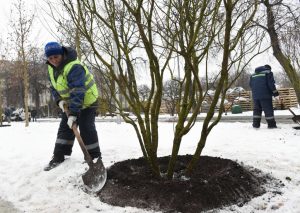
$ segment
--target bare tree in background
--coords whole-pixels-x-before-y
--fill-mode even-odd
[[[286,72],[282,71],[280,71],[275,77],[276,84],[277,84],[282,88],[290,88],[294,86],[292,85],[290,80],[287,75]]]
[[[80,25],[81,21],[80,15],[76,18],[77,23],[74,23],[70,16],[66,15],[65,11],[60,9],[63,7],[62,2],[58,1],[54,2],[49,0],[43,0],[48,6],[49,11],[42,7],[41,9],[45,12],[44,15],[52,18],[56,24],[56,27],[49,26],[49,30],[50,30],[52,35],[63,45],[72,47],[76,49],[78,57],[81,61],[87,61],[91,60],[88,58],[91,54],[91,50],[90,46],[83,35],[79,31],[76,25]],[[79,7],[75,5],[74,9],[78,11]],[[45,18],[45,25],[47,25],[47,18]]]
[[[290,1],[286,3],[282,0],[263,0],[262,2],[266,9],[266,23],[264,26],[261,22],[262,18],[260,16],[257,22],[259,26],[260,26],[268,32],[270,38],[270,42],[273,50],[273,54],[277,60],[283,68],[295,90],[298,101],[300,104],[300,79],[299,75],[300,69],[300,27],[300,11],[299,2],[295,1]]]
[[[23,78],[22,75],[19,61],[3,60],[2,69],[3,75],[2,73],[3,81],[4,79],[5,83],[3,86],[3,95],[5,99],[7,106],[22,107],[24,106],[23,99],[24,101],[24,84],[23,84],[19,82],[23,82]]]
[[[2,39],[0,39],[0,55],[2,55],[1,59],[0,60],[0,125],[2,125],[3,120],[2,116],[3,112],[3,86],[4,88],[3,82],[5,82],[5,79],[3,77],[4,73],[3,72],[4,68],[3,70],[3,62],[4,64],[3,57],[3,48],[2,43],[3,45]]]
[[[0,60],[0,70],[1,68],[0,73],[0,126],[2,126],[3,120],[2,113],[3,115],[3,95],[2,91],[4,79],[2,76],[4,74],[1,72],[3,69],[2,70],[3,60]]]
[[[42,94],[46,92],[48,89],[47,84],[48,86],[49,79],[48,81],[48,76],[45,72],[46,68],[46,65],[43,58],[43,54],[39,48],[32,48],[29,54],[31,59],[28,64],[29,76],[30,89],[30,93],[32,96],[33,101],[35,106],[37,110],[41,107],[41,101],[40,99]]]
[[[181,88],[180,82],[176,80],[166,80],[168,81],[164,82],[163,89],[163,96],[162,98],[167,109],[167,112],[173,117],[176,112],[176,108],[178,107],[179,103],[180,92],[182,91]]]
[[[150,95],[151,91],[148,85],[144,84],[138,86],[138,91],[139,97],[142,103],[144,103],[145,107],[147,103]]]
[[[29,37],[31,33],[34,16],[34,12],[27,12],[25,9],[25,1],[21,0],[17,0],[13,5],[14,7],[12,12],[13,18],[12,16],[11,24],[13,32],[11,34],[11,39],[13,39],[17,48],[18,58],[21,61],[20,66],[22,73],[23,77],[24,91],[24,97],[25,121],[25,127],[29,126],[29,113],[28,109],[29,91],[29,86],[28,63],[28,56],[30,51],[29,42]]]
[[[244,89],[249,91],[250,89],[249,82],[250,76],[251,76],[253,72],[252,72],[248,69],[245,70],[245,71],[241,73],[232,86],[237,87],[242,87]],[[237,77],[235,76],[231,77],[230,75],[229,79],[232,81],[233,81],[232,79]]]

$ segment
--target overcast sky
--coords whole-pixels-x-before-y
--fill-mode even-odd
[[[31,35],[31,41],[34,43],[31,45],[43,48],[46,43],[50,41],[56,41],[56,37],[51,34],[50,25],[56,31],[53,20],[50,16],[45,13],[48,7],[45,3],[46,0],[24,0],[26,4],[26,10],[35,11],[36,16],[34,24]],[[10,12],[13,7],[13,3],[18,1],[16,0],[0,0],[0,37],[4,42],[8,36],[9,22],[11,16],[11,12]],[[277,71],[281,68],[277,61],[273,59],[272,50],[262,56],[258,57],[250,64],[253,64],[253,68],[259,65],[263,65],[267,63],[272,65],[273,71]],[[47,1],[55,2],[58,0],[48,0]]]
[[[45,13],[42,8],[42,6],[44,2],[43,0],[24,0],[26,4],[26,10],[29,11],[34,11],[36,15],[36,17],[34,21],[34,23],[31,34],[32,36],[31,40],[36,43],[36,46],[40,46],[43,47],[47,42],[56,40],[55,39],[53,35],[52,37],[51,32],[46,25],[52,22],[51,18],[45,14]],[[15,0],[0,0],[0,37],[5,41],[8,35],[8,31],[10,27],[9,25],[9,21],[11,18],[11,10],[13,7],[13,3],[17,1]],[[47,19],[47,21],[44,20]],[[45,10],[45,5],[44,8]]]

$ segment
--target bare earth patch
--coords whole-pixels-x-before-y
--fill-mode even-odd
[[[116,163],[108,169],[108,177],[106,185],[98,195],[101,201],[116,206],[129,206],[166,212],[178,212],[191,213],[220,208],[235,204],[242,205],[255,197],[265,193],[265,184],[272,180],[271,178],[254,169],[250,170],[231,160],[206,156],[201,157],[191,177],[184,176],[184,168],[191,159],[191,155],[186,155],[178,157],[175,173],[175,178],[171,181],[165,178],[159,179],[154,177],[143,158],[136,159],[132,159]],[[163,172],[166,172],[169,157],[161,157],[158,161]]]

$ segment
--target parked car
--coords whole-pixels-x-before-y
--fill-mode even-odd
[[[11,117],[11,121],[24,121],[25,119],[25,112],[24,108],[20,108],[16,109],[16,110],[12,112]],[[28,112],[29,114],[29,121],[31,120],[31,116],[30,112]]]

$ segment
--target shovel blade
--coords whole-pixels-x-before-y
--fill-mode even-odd
[[[107,172],[101,159],[99,158],[96,163],[91,162],[89,165],[89,168],[86,173],[82,175],[82,179],[86,189],[90,192],[91,192],[95,193],[100,191],[103,187],[105,184],[107,177]]]

